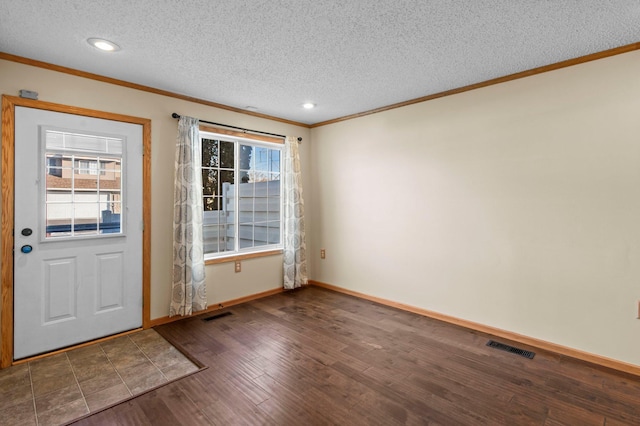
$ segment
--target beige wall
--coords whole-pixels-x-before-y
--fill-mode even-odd
[[[313,129],[310,208],[314,214],[311,224],[311,278],[344,288],[495,327],[640,366],[640,322],[637,318],[640,295],[640,76],[640,52],[636,51],[515,81]],[[319,260],[320,248],[326,248],[326,260]]]
[[[207,120],[275,133],[302,136],[305,140],[300,147],[302,166],[308,170],[309,129],[214,108],[194,103],[104,83],[7,61],[0,60],[0,93],[18,96],[20,88],[38,92],[40,100],[152,119],[152,197],[151,304],[151,320],[168,315],[171,279],[172,249],[171,245],[172,223],[174,150],[177,131],[177,120],[170,117],[172,112],[198,117]],[[233,263],[207,266],[207,282],[208,300],[211,305],[281,287],[282,283],[282,256],[274,256],[243,261],[241,273],[234,273]]]

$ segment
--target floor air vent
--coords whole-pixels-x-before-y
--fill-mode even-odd
[[[203,317],[203,321],[207,321],[205,322],[211,321],[224,317],[231,315],[232,315],[232,312],[226,311],[228,312],[225,312],[217,314],[204,318]]]
[[[487,346],[489,346],[501,350],[519,355],[530,359],[534,359],[535,354],[534,352],[523,350],[511,346],[490,340],[487,342]]]

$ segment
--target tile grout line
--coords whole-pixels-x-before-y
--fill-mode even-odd
[[[104,349],[102,345],[102,343],[98,344],[101,350],[104,354],[107,359],[107,360],[112,367],[131,396],[134,396],[133,393],[122,377],[120,373],[116,367],[113,363],[111,359]]]
[[[68,355],[68,352],[64,352],[66,357],[67,361],[68,362],[76,384],[81,393],[83,401],[84,402],[87,409],[87,412],[90,413],[91,411],[89,407],[87,402],[86,397],[77,377],[73,364],[70,359]]]
[[[169,380],[165,375],[163,371],[150,359],[148,355],[134,340],[130,338],[130,339],[133,343],[138,349],[145,357],[160,373],[167,383]]]
[[[29,377],[30,383],[32,400],[34,411],[34,415],[36,423],[36,426],[40,425],[39,424],[39,420],[38,418],[36,405],[34,388],[32,379],[31,368],[31,362],[27,362],[28,367]]]

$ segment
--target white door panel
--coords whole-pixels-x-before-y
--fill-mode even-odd
[[[14,359],[20,359],[139,327],[142,319],[142,126],[133,124],[23,107],[15,107],[15,195],[14,300]]]

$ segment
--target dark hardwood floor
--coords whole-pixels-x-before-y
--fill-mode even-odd
[[[485,346],[490,336],[317,287],[309,287],[228,308],[234,314],[203,322],[211,313],[155,328],[161,335],[181,347],[210,368],[77,422],[78,425],[264,425],[397,425],[412,424],[467,425],[640,425],[640,378],[500,339],[495,340],[537,352],[533,360]]]

